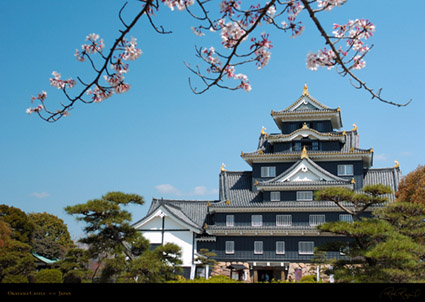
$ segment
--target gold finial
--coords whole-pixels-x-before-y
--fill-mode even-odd
[[[370,150],[370,153],[373,153],[374,151],[372,147]]]
[[[244,155],[244,152],[242,150],[241,152],[241,157],[245,156]]]
[[[226,201],[227,206],[228,205],[230,205],[230,200],[228,198]]]
[[[209,207],[211,205],[209,201],[208,200],[207,207]]]
[[[263,126],[262,125],[261,134],[261,135],[265,135],[266,134],[265,130],[267,129]]]
[[[259,155],[260,153],[261,155],[265,153],[264,152],[261,148],[259,151]]]
[[[223,173],[223,171],[227,171],[225,169],[225,165],[226,166],[223,162],[220,169]]]
[[[346,136],[346,131],[344,130],[342,134],[344,136]]]
[[[274,115],[274,110],[271,110],[271,115]]]
[[[350,152],[354,152],[354,147],[351,147],[349,150]]]
[[[204,229],[207,229],[207,224],[205,222],[204,227]]]
[[[337,109],[337,112],[340,112],[341,110],[339,106]]]
[[[353,122],[353,127],[352,131],[357,131],[358,128],[356,124],[354,123]]]
[[[258,181],[256,180],[255,179],[254,186],[257,186],[258,185]]]
[[[396,159],[394,162],[395,162],[394,168],[399,168],[399,163]]]
[[[305,121],[302,128],[303,129],[309,129],[309,128],[306,123]]]
[[[304,146],[302,151],[301,158],[301,159],[308,158],[306,147]]]
[[[351,184],[355,184],[356,183],[354,178],[352,178],[351,183]]]
[[[307,84],[305,83],[303,90],[303,97],[305,95],[309,95]]]

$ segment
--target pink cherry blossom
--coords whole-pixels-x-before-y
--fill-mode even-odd
[[[319,8],[322,8],[330,11],[331,10],[335,7],[343,4],[347,1],[345,0],[317,0],[317,4]]]
[[[103,38],[98,41],[100,35],[93,33],[86,36],[86,41],[92,42],[90,43],[92,44],[84,44],[83,43],[82,48],[85,53],[94,53],[101,52],[104,48],[105,46],[103,42]]]
[[[125,83],[121,83],[119,84],[115,87],[116,94],[117,93],[123,93],[127,92],[130,88],[130,85]]]
[[[90,89],[86,91],[87,95],[92,95],[92,101],[96,103],[99,103],[108,98],[112,96],[113,93],[111,89],[107,89],[102,87],[97,86],[92,90]]]
[[[76,82],[76,81],[70,78],[71,79],[65,80],[61,80],[61,74],[55,71],[53,71],[52,74],[55,77],[49,79],[51,85],[59,89],[65,89],[66,87],[71,88],[75,86]]]
[[[122,43],[124,47],[123,50],[125,51],[121,54],[121,58],[124,60],[135,60],[141,56],[142,52],[142,50],[136,47],[137,45],[137,39],[133,37],[132,36],[131,41],[123,41]]]

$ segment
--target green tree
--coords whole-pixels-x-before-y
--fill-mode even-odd
[[[371,185],[366,186],[362,189],[363,193],[358,193],[346,188],[332,188],[332,187],[316,191],[315,196],[315,200],[329,201],[333,202],[345,212],[352,215],[354,220],[358,220],[361,214],[362,214],[371,206],[385,203],[389,199],[382,195],[393,193],[392,192],[391,188],[381,184]]]
[[[63,275],[63,283],[78,283],[89,282],[91,274],[90,276],[89,264],[90,258],[86,250],[79,248],[69,248],[63,258],[58,264],[59,268]]]
[[[331,194],[327,190],[326,194],[320,192],[316,195],[324,198],[331,197],[328,199],[341,204],[343,201],[354,204],[351,208],[345,204],[342,208],[355,217],[354,222],[346,222],[342,221],[325,223],[319,226],[319,230],[345,236],[350,239],[345,245],[344,249],[348,258],[334,262],[335,279],[340,282],[415,282],[424,280],[424,271],[425,249],[418,239],[424,234],[424,210],[419,207],[399,203],[383,204],[386,200],[382,195],[389,193],[385,187],[380,185],[366,188],[360,197],[358,193],[350,193],[345,190],[340,190],[341,194],[335,191]],[[382,204],[373,212],[374,217],[370,218],[360,217],[361,213],[373,204]]]
[[[10,207],[6,205],[0,205],[0,217],[2,220],[10,225],[12,231],[11,238],[29,244],[31,241],[32,235],[34,230],[34,226],[31,222],[26,213],[19,209],[14,207]]]
[[[35,272],[35,259],[31,253],[32,248],[29,244],[33,229],[33,225],[29,222],[26,214],[19,209],[13,207],[9,207],[5,205],[0,205],[0,282],[5,283],[27,283],[32,274]]]
[[[7,245],[0,249],[0,282],[5,283],[13,283],[17,282],[20,283],[24,283],[29,282],[29,279],[35,271],[35,259],[31,253],[31,246],[27,244],[13,239],[7,241]]]
[[[73,244],[67,227],[63,220],[51,214],[45,213],[30,213],[28,216],[29,220],[34,226],[34,230],[31,243],[34,252],[47,258],[52,259],[58,259],[62,258],[68,248],[72,246]]]
[[[162,282],[174,278],[176,271],[176,266],[181,263],[181,253],[180,248],[172,244],[165,244],[152,251],[149,248],[149,242],[136,230],[130,224],[132,214],[120,208],[131,203],[140,205],[144,203],[143,197],[135,194],[127,194],[120,192],[112,192],[106,194],[99,199],[90,200],[84,204],[66,207],[65,211],[69,214],[77,216],[77,220],[84,221],[87,225],[84,229],[87,235],[79,241],[88,244],[88,256],[95,257],[102,265],[102,270],[100,276],[100,282]],[[98,273],[95,271],[93,277]]]

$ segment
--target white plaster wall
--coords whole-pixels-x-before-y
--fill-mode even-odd
[[[190,266],[192,263],[192,252],[193,248],[192,244],[193,238],[193,233],[189,231],[185,231],[185,232],[180,231],[178,232],[166,232],[164,235],[164,239],[165,243],[173,243],[177,245],[181,248],[182,252],[182,256],[183,266]]]
[[[164,231],[164,243],[173,243],[177,245],[181,248],[182,252],[182,256],[183,266],[191,266],[192,262],[193,246],[193,232],[187,229],[189,228],[172,217],[166,215],[164,225],[165,230],[170,229],[178,231]],[[143,236],[150,241],[151,244],[160,244],[162,239],[162,235],[161,231],[162,227],[162,218],[159,216],[155,216],[144,224],[136,227],[139,229],[148,229],[153,231],[142,231]],[[184,231],[180,231],[181,230],[186,230]]]

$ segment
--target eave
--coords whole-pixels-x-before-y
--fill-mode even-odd
[[[332,125],[334,129],[338,129],[342,128],[342,121],[339,107],[338,109],[315,110],[293,111],[295,112],[279,111],[280,112],[271,111],[271,115],[280,130],[283,122],[300,121],[316,121],[328,119],[331,120]]]
[[[296,130],[289,134],[271,134],[273,135],[266,134],[267,141],[272,144],[278,142],[288,142],[296,140],[299,137],[303,138],[311,136],[321,141],[336,140],[340,141],[341,143],[345,143],[346,137],[345,132],[339,133],[322,133],[305,126],[301,128]]]
[[[332,161],[355,160],[362,160],[365,168],[371,167],[373,162],[373,150],[372,148],[368,150],[354,150],[349,152],[327,151],[308,151],[308,157],[315,161]],[[241,156],[251,167],[255,163],[267,163],[288,162],[292,162],[298,160],[302,154],[302,152],[270,153],[263,153],[260,151],[254,151],[256,152],[246,153],[242,152]]]
[[[214,225],[207,225],[206,230],[205,228],[207,234],[215,236],[278,236],[328,236],[331,234],[327,232],[321,232],[314,226],[261,226],[257,227],[245,226],[236,226],[232,227],[220,226],[218,227]]]

